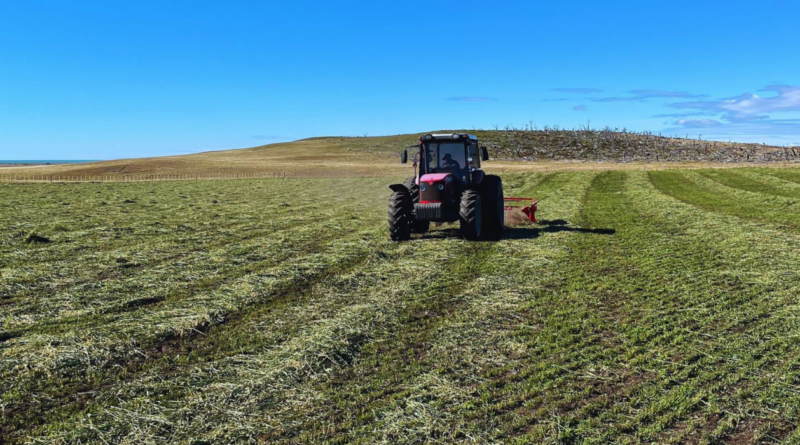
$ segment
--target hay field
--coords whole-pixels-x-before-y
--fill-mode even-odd
[[[0,184],[0,442],[19,443],[565,443],[794,443],[800,440],[800,364],[798,302],[800,287],[800,169],[722,169],[503,173],[507,195],[533,196],[540,201],[540,224],[514,226],[500,242],[464,242],[448,225],[405,243],[390,243],[386,231],[386,185],[400,177],[60,184]]]

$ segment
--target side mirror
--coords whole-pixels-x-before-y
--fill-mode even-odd
[[[481,153],[481,157],[482,161],[486,161],[489,160],[489,155],[486,146],[481,146],[480,149]]]
[[[401,163],[405,164],[408,160],[408,151],[405,149],[404,149],[401,154],[400,159],[401,157]]]

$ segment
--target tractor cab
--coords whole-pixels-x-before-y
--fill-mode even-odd
[[[419,153],[413,158],[418,165],[417,183],[425,176],[431,174],[440,175],[444,174],[451,175],[453,180],[457,180],[459,185],[463,187],[473,183],[479,183],[483,177],[480,170],[481,160],[488,160],[488,153],[485,147],[480,147],[476,136],[468,134],[457,134],[428,134],[421,137],[418,146]]]

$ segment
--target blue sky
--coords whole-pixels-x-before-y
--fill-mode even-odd
[[[369,2],[173,1],[0,0],[0,159],[104,159],[186,153],[251,146],[321,135],[382,135],[441,129],[502,127],[509,125],[616,127],[703,138],[800,145],[800,2],[789,0],[739,1],[439,1]]]

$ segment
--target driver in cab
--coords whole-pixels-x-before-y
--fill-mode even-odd
[[[460,169],[460,165],[457,161],[453,159],[450,153],[445,153],[442,158],[442,163],[440,167],[444,169],[452,169],[456,171]]]

